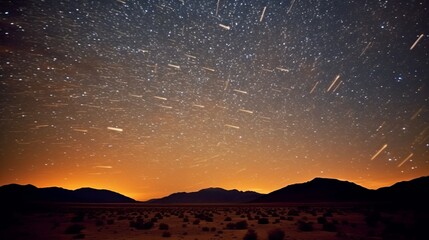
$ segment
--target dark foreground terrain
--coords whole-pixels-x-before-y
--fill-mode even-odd
[[[339,204],[317,204],[313,203],[309,205],[296,204],[280,205],[255,204],[235,205],[191,205],[159,206],[143,204],[76,204],[24,205],[19,207],[9,208],[3,205],[0,233],[0,239],[158,239],[188,239],[192,240],[225,239],[291,239],[397,239],[427,239],[427,229],[429,225],[427,208],[419,206],[395,206],[383,204]]]

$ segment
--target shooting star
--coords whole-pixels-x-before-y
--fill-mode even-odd
[[[267,7],[265,6],[263,9],[260,19],[260,21],[261,23],[264,17],[265,13]]]
[[[418,38],[413,44],[410,48],[410,50],[413,50],[414,48],[422,38],[423,38],[424,34],[421,34]]]
[[[169,64],[168,65],[168,66],[176,69],[180,70],[180,66],[179,65]]]
[[[385,144],[384,143],[383,147],[378,150],[377,153],[372,156],[371,160],[374,160],[385,148],[389,145]]]
[[[249,110],[241,109],[238,110],[238,111],[246,113],[253,114],[254,112]]]
[[[228,124],[226,124],[223,126],[236,129],[240,129],[240,127]]]
[[[413,156],[413,153],[412,153],[406,157],[397,167],[399,168],[400,167]]]
[[[248,92],[236,89],[233,89],[233,91],[244,94],[248,94]]]
[[[288,72],[291,70],[284,68],[280,67],[276,67],[277,70],[284,72]]]
[[[167,99],[168,98],[158,96],[154,96],[154,98],[166,101]]]
[[[340,77],[340,75],[337,75],[336,77],[331,84],[327,90],[328,93],[331,89],[333,87]]]
[[[121,128],[111,127],[107,127],[108,131],[109,130],[120,132],[123,132],[123,129]]]
[[[225,25],[223,24],[219,24],[219,26],[226,30],[230,30],[230,26]]]
[[[95,168],[109,169],[112,169],[114,167],[105,165],[101,165],[99,166],[95,166]]]

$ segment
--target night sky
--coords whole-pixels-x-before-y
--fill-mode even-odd
[[[427,1],[365,0],[283,0],[248,1],[216,0],[147,0],[72,0],[2,0],[0,4],[0,184],[19,183],[40,186],[58,186],[73,189],[86,186],[114,190],[140,200],[163,196],[176,191],[193,191],[209,187],[269,192],[293,183],[307,181],[318,176],[349,180],[369,188],[375,188],[429,174],[429,5]]]

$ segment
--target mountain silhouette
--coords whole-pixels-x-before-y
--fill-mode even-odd
[[[413,203],[424,203],[429,202],[429,176],[414,179],[409,181],[399,182],[391,186],[373,190],[368,189],[351,182],[325,178],[316,178],[308,182],[290,185],[260,197],[252,202],[256,203],[305,202],[368,202]]]
[[[149,203],[162,204],[185,203],[243,203],[252,201],[262,196],[262,194],[256,192],[250,191],[226,190],[221,188],[209,188],[194,192],[184,192],[174,193],[166,197],[158,199],[153,199],[146,202]]]
[[[269,202],[343,202],[362,201],[366,201],[370,199],[372,190],[370,190],[351,182],[325,178],[316,178],[308,182],[290,185],[270,193],[259,198],[252,202],[260,203]]]
[[[425,176],[408,181],[404,181],[396,183],[389,187],[380,188],[376,190],[376,200],[383,201],[391,201],[405,203],[415,203],[413,204],[422,203],[429,203],[429,176]]]
[[[32,185],[25,185],[11,184],[9,185],[1,186],[0,189],[1,202],[6,203],[17,203],[40,202],[53,202],[88,203],[132,203],[137,201],[133,199],[112,191],[87,188],[82,188],[75,190],[69,190],[57,187],[39,188]]]

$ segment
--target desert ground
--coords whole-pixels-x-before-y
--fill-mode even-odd
[[[293,204],[286,206],[262,205],[239,205],[233,206],[213,205],[151,206],[139,204],[58,204],[33,207],[24,206],[14,210],[8,209],[2,217],[0,239],[137,239],[177,239],[200,240],[235,239],[273,239],[305,240],[344,239],[421,239],[418,231],[421,214],[417,211],[411,210],[392,210],[392,208],[379,208],[371,206],[334,206],[319,204],[302,206]]]

